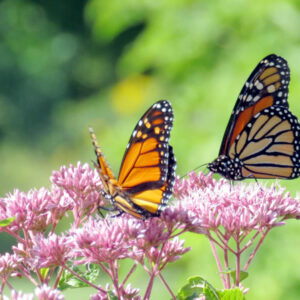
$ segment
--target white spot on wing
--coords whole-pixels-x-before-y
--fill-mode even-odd
[[[253,98],[252,95],[248,95],[247,99],[245,100],[248,102],[250,102],[252,99]]]
[[[262,90],[264,86],[263,85],[262,83],[257,80],[254,84],[255,84],[255,85],[258,90]]]
[[[271,85],[267,87],[267,91],[270,93],[276,92],[275,91],[275,86],[273,85]]]

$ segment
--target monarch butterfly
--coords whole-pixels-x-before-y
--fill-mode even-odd
[[[288,65],[285,59],[272,53],[263,59],[256,67],[249,77],[241,91],[232,113],[223,138],[218,158],[208,165],[209,170],[220,174],[226,178],[232,180],[241,180],[247,178],[271,178],[292,179],[300,176],[299,144],[300,130],[298,119],[289,111],[287,99],[288,95],[288,87],[290,79],[290,73]]]
[[[175,180],[176,161],[174,156],[172,147],[168,144],[173,122],[173,111],[170,103],[165,100],[161,100],[152,105],[141,118],[134,129],[126,149],[120,168],[118,179],[117,180],[105,159],[96,139],[96,137],[91,127],[90,132],[96,155],[98,164],[94,163],[103,184],[103,195],[113,206],[112,210],[117,211],[121,214],[125,212],[138,218],[143,218],[159,216],[173,192],[173,188]]]

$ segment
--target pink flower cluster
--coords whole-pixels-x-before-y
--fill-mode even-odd
[[[129,285],[125,285],[139,262],[150,277],[151,287],[147,289],[148,297],[150,294],[154,278],[159,275],[162,279],[161,270],[170,262],[174,262],[190,249],[184,247],[184,242],[179,240],[176,231],[185,232],[193,222],[191,219],[186,220],[187,225],[181,222],[184,218],[179,214],[165,213],[164,218],[155,218],[144,220],[137,219],[125,214],[119,217],[112,217],[108,216],[104,219],[91,216],[103,202],[101,198],[101,184],[98,174],[87,165],[78,163],[77,166],[63,167],[58,171],[54,171],[51,180],[53,184],[51,190],[43,188],[25,193],[17,190],[0,200],[0,215],[2,220],[14,217],[15,219],[8,225],[0,228],[1,230],[14,236],[18,244],[12,248],[14,254],[5,254],[0,257],[0,276],[4,281],[13,276],[21,276],[26,277],[38,287],[49,284],[56,275],[54,290],[58,285],[60,277],[66,270],[87,284],[94,287],[99,293],[92,297],[101,297],[111,291],[120,298],[138,297],[139,290],[133,288]],[[84,265],[97,264],[112,278],[112,288],[96,286],[81,275],[77,273],[69,266]],[[59,235],[55,233],[56,227],[59,222],[68,212],[72,212],[73,218],[70,229]],[[118,270],[120,262],[126,258],[132,259],[133,263],[132,269],[122,282],[118,277]],[[13,293],[12,297],[19,299],[28,297],[19,293]],[[40,270],[49,268],[47,274],[42,274]],[[31,273],[36,273],[37,280]],[[59,272],[54,272],[58,266]],[[30,294],[28,299],[33,298]]]
[[[90,214],[96,210],[98,206],[103,205],[101,197],[101,189],[102,185],[96,170],[91,170],[88,164],[82,165],[79,161],[76,167],[72,165],[68,168],[64,166],[60,167],[60,171],[54,171],[51,178],[52,183],[61,188],[66,192],[73,201],[75,218],[81,218],[86,215]]]
[[[101,196],[102,185],[97,172],[85,164],[78,163],[77,166],[63,167],[58,171],[54,171],[51,178],[52,186],[50,190],[43,188],[26,193],[16,190],[0,200],[0,221],[14,217],[13,221],[6,226],[0,226],[0,230],[16,237],[17,243],[12,249],[13,253],[0,256],[0,276],[2,283],[1,295],[6,284],[12,290],[11,299],[33,299],[33,294],[25,295],[12,289],[9,282],[10,277],[17,276],[27,277],[37,287],[34,294],[40,299],[64,299],[58,290],[60,280],[66,272],[88,285],[95,288],[96,292],[90,299],[108,299],[108,294],[112,293],[120,299],[140,299],[140,291],[131,287],[127,282],[139,264],[150,278],[143,299],[149,299],[155,278],[159,277],[174,299],[176,299],[161,272],[168,264],[177,260],[191,248],[184,246],[184,241],[179,239],[180,235],[188,231],[206,235],[210,241],[225,288],[231,287],[229,276],[223,274],[229,267],[228,253],[235,255],[238,261],[236,286],[239,286],[240,258],[244,251],[260,237],[258,245],[242,270],[247,269],[261,243],[271,228],[284,224],[286,218],[300,218],[300,205],[298,200],[294,199],[280,187],[273,186],[269,188],[253,183],[249,185],[238,183],[234,185],[223,179],[217,181],[212,178],[212,174],[192,173],[185,179],[176,181],[174,194],[177,199],[162,212],[161,216],[144,220],[136,219],[127,214],[116,217],[109,214],[103,219],[98,214],[92,216],[100,205],[104,205]],[[75,270],[92,264],[97,265],[111,278],[111,286],[102,287],[93,283],[89,278]],[[59,235],[55,233],[57,225],[69,213],[73,216],[69,228]],[[121,280],[118,274],[120,265],[124,259],[132,259],[132,266],[127,275]],[[215,247],[220,247],[224,253],[225,260],[223,269]],[[235,241],[237,248],[232,248],[231,238]]]
[[[211,178],[211,173],[206,176],[201,173],[197,174],[191,173],[188,178],[181,181],[177,181],[175,187],[175,192],[180,201],[174,205],[181,210],[183,209],[192,213],[194,217],[200,219],[202,228],[209,230],[223,229],[226,235],[231,236],[234,234],[238,235],[243,232],[248,232],[252,230],[260,230],[284,224],[283,220],[287,218],[296,218],[300,217],[300,202],[292,197],[282,188],[273,184],[270,189],[255,182],[248,184],[240,182],[233,184],[224,179],[217,181]]]
[[[285,224],[285,220],[291,218],[299,219],[300,215],[300,204],[299,200],[292,198],[284,189],[277,185],[266,187],[254,182],[248,185],[244,182],[240,182],[233,184],[224,179],[217,181],[213,179],[211,173],[206,176],[201,173],[197,174],[193,172],[189,174],[188,178],[181,181],[177,180],[175,187],[175,193],[179,201],[174,204],[173,210],[186,211],[190,212],[194,219],[198,219],[200,226],[198,229],[202,230],[209,239],[216,261],[224,287],[227,289],[233,286],[240,287],[240,274],[241,270],[246,271],[256,254],[266,236],[272,228]],[[242,257],[247,249],[256,242],[256,246],[248,258],[243,259],[247,263],[242,267],[241,265]],[[224,271],[231,269],[235,270],[236,277],[234,285],[231,284],[231,278],[229,274]],[[229,254],[234,256],[236,265],[234,267],[229,265]],[[223,251],[223,266],[216,247]],[[194,233],[198,227],[191,229]]]
[[[7,300],[12,299],[10,300],[33,300],[35,295],[38,300],[64,300],[65,298],[61,293],[59,290],[53,289],[45,284],[35,289],[35,293],[25,294],[24,293],[20,291],[18,292],[14,290],[11,293],[11,298],[9,298],[6,296],[3,297],[3,300]]]

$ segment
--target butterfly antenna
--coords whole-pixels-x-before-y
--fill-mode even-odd
[[[203,164],[189,171],[189,172],[179,178],[181,179],[188,175],[188,173],[193,172],[191,171],[195,171],[200,168],[204,166],[208,165],[208,163],[204,163],[206,164]]]
[[[97,150],[100,148],[97,141],[96,136],[92,127],[88,126],[90,127],[88,127],[92,142],[93,145],[97,156],[98,156]]]

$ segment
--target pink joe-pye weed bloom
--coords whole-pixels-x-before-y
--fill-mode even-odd
[[[49,267],[64,266],[66,262],[70,259],[71,255],[71,251],[74,246],[73,239],[69,237],[63,236],[58,236],[55,234],[50,234],[47,238],[42,235],[38,235],[33,238],[33,246],[30,252],[32,260],[32,267],[44,268]]]
[[[185,203],[180,200],[178,200],[171,203],[162,213],[159,220],[163,221],[169,233],[174,233],[178,230],[180,230],[180,233],[177,232],[176,234],[181,234],[187,231],[195,232],[200,234],[205,232],[205,228],[202,225],[202,220],[201,216],[196,214],[192,211],[185,208]]]
[[[252,230],[260,230],[264,228],[277,226],[283,224],[283,220],[287,218],[298,218],[300,215],[300,202],[296,199],[292,198],[284,189],[276,185],[269,187],[260,185],[254,182],[249,184],[239,182],[234,185],[224,179],[217,181],[213,180],[210,173],[206,179],[201,172],[198,176],[193,172],[189,177],[181,182],[177,182],[176,190],[180,199],[182,208],[193,213],[201,219],[203,227],[209,230],[224,229],[229,236],[243,232],[248,232]],[[193,184],[196,180],[200,184]]]
[[[9,277],[13,277],[20,276],[19,268],[21,265],[23,260],[22,257],[18,256],[19,255],[6,253],[0,256],[0,276],[2,280],[3,281],[4,281]]]
[[[131,254],[136,260],[141,261],[136,253],[143,253],[146,258],[152,263],[165,264],[168,262],[172,262],[178,259],[185,253],[191,249],[189,248],[184,248],[184,241],[181,241],[176,237],[172,239],[172,235],[175,231],[169,231],[170,226],[166,225],[169,223],[163,221],[159,218],[149,218],[151,219],[144,220],[142,224],[143,225],[141,238],[133,240],[133,244],[135,251]]]
[[[75,245],[73,253],[73,257],[84,258],[76,262],[80,263],[96,263],[109,262],[111,263],[117,260],[129,257],[129,254],[131,246],[123,230],[122,218],[102,219],[95,219],[91,217],[82,225],[82,227],[73,229],[70,234],[73,237]],[[139,226],[136,222],[132,222],[132,227]],[[138,233],[138,229],[134,228],[133,231]]]
[[[34,294],[32,293],[26,294],[21,291],[17,291],[13,290],[11,292],[11,296],[9,299],[7,296],[3,296],[3,300],[31,300],[35,299],[42,300],[64,300],[65,298],[61,293],[61,292],[48,286],[44,284],[40,287],[36,287]]]
[[[50,191],[44,188],[40,188],[39,190],[35,189],[31,190],[27,193],[16,190],[11,194],[8,194],[5,198],[1,198],[0,213],[1,219],[7,219],[5,218],[15,217],[14,221],[6,227],[0,227],[0,230],[5,231],[9,230],[16,233],[21,230],[26,233],[30,231],[34,233],[45,232],[49,226],[52,226],[58,222],[64,215],[66,211],[70,209],[70,199],[66,199],[60,192],[56,190]]]
[[[140,290],[135,288],[132,288],[131,284],[129,284],[125,287],[121,286],[119,290],[120,298],[119,296],[120,299],[140,300],[142,299],[142,297],[138,295],[138,294]],[[90,299],[91,300],[109,300],[110,298],[108,296],[107,292],[102,292],[100,291],[96,294],[91,296]],[[110,285],[107,285],[106,287],[106,291],[109,291],[110,289]],[[116,291],[113,289],[114,294],[116,294]]]
[[[240,274],[241,270],[246,271],[256,254],[260,246],[271,229],[278,226],[284,225],[286,219],[293,218],[298,219],[300,216],[300,203],[298,199],[294,199],[281,187],[277,183],[267,187],[254,182],[247,184],[244,182],[239,182],[234,184],[224,179],[216,181],[211,177],[211,173],[205,176],[201,172],[197,175],[193,171],[186,179],[178,180],[175,185],[175,192],[179,201],[174,203],[174,210],[179,209],[189,212],[197,219],[201,220],[200,225],[200,233],[204,233],[208,237],[220,274],[225,289],[232,287],[230,275],[225,273],[230,267],[236,271],[234,286],[238,287],[240,283]],[[250,246],[255,243],[257,244],[248,259],[242,259],[247,262],[242,268],[241,263],[241,257]],[[230,266],[229,254],[235,256],[235,269]],[[224,265],[222,265],[216,246],[223,252],[224,261]],[[201,228],[206,230],[201,232]],[[196,232],[193,228],[191,231]]]
[[[215,185],[217,181],[213,179],[213,173],[210,172],[209,174],[205,175],[204,173],[200,172],[197,174],[193,171],[188,174],[187,178],[182,178],[182,179],[177,176],[176,179],[174,187],[174,194],[175,198],[180,199],[185,195],[190,193],[190,191],[194,190],[205,189],[210,186],[214,186]]]
[[[35,294],[38,299],[39,300],[63,300],[65,299],[64,295],[62,295],[60,291],[52,288],[45,284],[44,283],[41,287],[37,287],[35,290]]]
[[[9,226],[10,230],[16,232],[20,230],[41,232],[46,230],[51,223],[51,213],[48,209],[49,202],[50,204],[52,200],[51,194],[46,188],[42,188],[38,190],[34,189],[26,193],[16,190],[12,194],[8,194],[4,199],[6,206],[6,217],[15,217],[15,219]]]
[[[78,162],[76,167],[71,164],[68,169],[66,166],[62,166],[59,171],[54,171],[50,179],[52,183],[58,187],[62,188],[70,197],[74,203],[75,214],[75,218],[79,217],[80,218],[95,211],[97,207],[103,205],[101,201],[101,190],[102,184],[100,180],[99,176],[96,170],[92,170],[87,163],[83,164]]]
[[[124,286],[117,283],[118,279],[116,276],[119,265],[121,259],[130,258],[134,261],[132,268],[128,275],[132,273],[139,262],[150,276],[150,286],[152,286],[154,277],[160,275],[160,271],[169,263],[177,260],[191,248],[184,248],[184,241],[180,241],[177,236],[173,238],[173,231],[169,231],[165,221],[155,217],[144,220],[137,219],[124,213],[122,216],[112,218],[108,216],[104,219],[96,219],[91,217],[78,228],[71,229],[69,235],[73,237],[74,247],[72,251],[72,256],[76,264],[83,264],[90,263],[99,264],[112,279],[116,295],[121,296],[125,299],[140,299],[136,296],[130,298],[127,294],[130,292],[124,290]],[[100,300],[103,295],[103,290],[93,297]],[[150,294],[151,289],[147,289]]]
[[[9,299],[7,296],[3,296],[3,300],[32,300],[34,299],[34,295],[32,293],[26,294],[25,295],[22,291],[18,291],[12,290],[11,295],[11,296]]]

